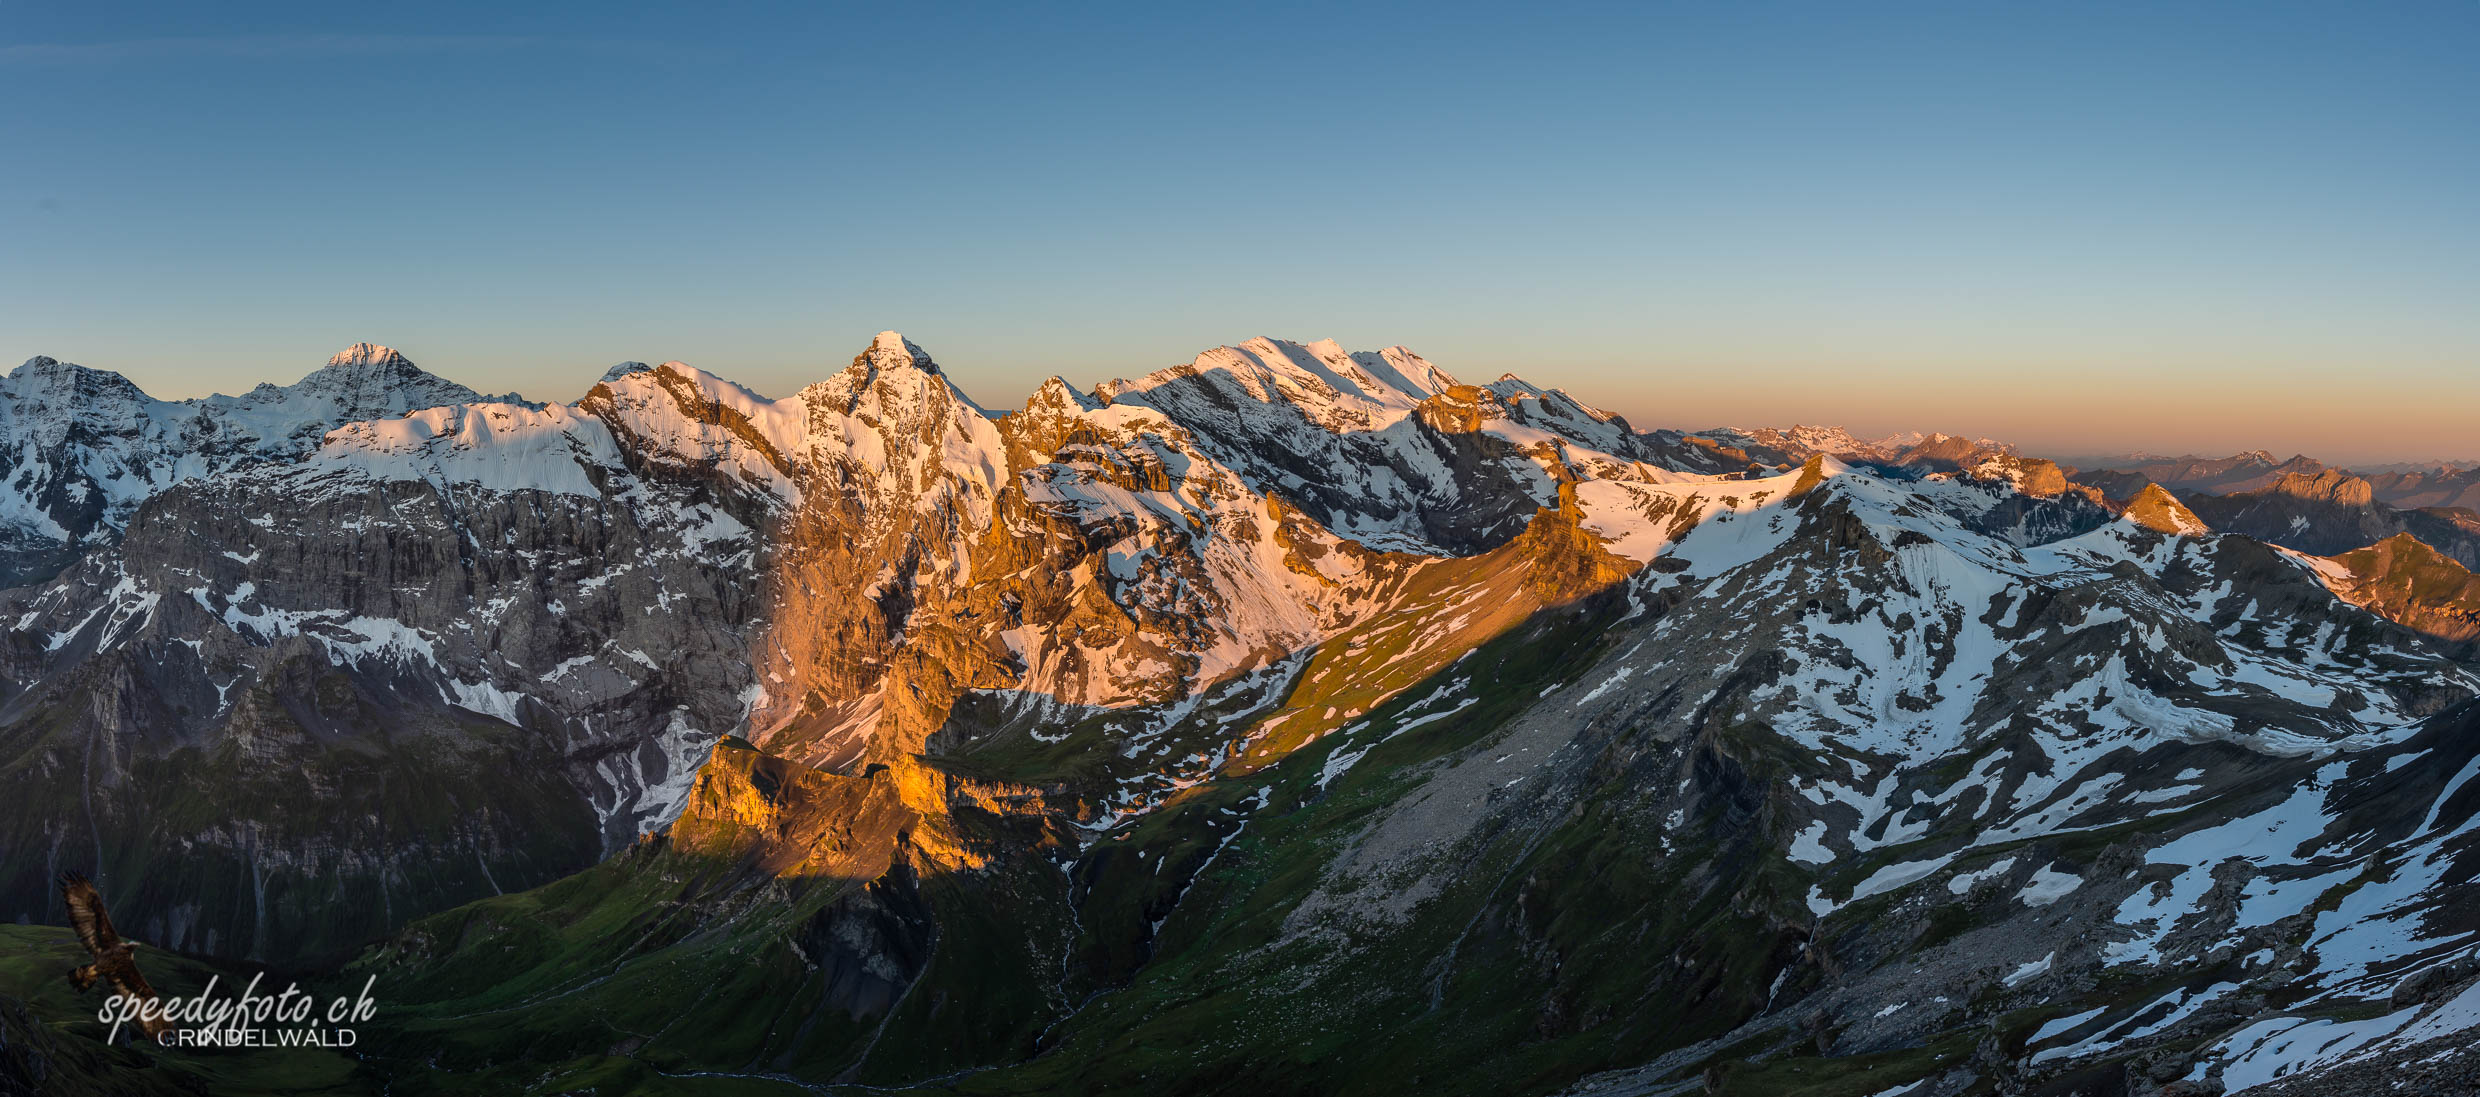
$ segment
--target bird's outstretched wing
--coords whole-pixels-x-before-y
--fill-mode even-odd
[[[101,964],[102,974],[120,996],[137,1001],[151,1001],[157,998],[157,992],[140,972],[130,950],[122,950]],[[139,1028],[150,1038],[157,1036],[170,1025],[159,1014],[140,1017]]]
[[[72,926],[83,945],[100,960],[120,947],[121,941],[106,912],[99,894],[87,877],[73,870],[61,872],[59,879]]]
[[[95,962],[70,973],[70,978],[83,990],[98,976],[109,982],[118,995],[148,1002],[158,997],[135,963],[133,945],[119,937],[91,880],[71,869],[60,874],[59,881],[73,928],[85,948],[95,956]],[[157,1036],[170,1025],[159,1016],[140,1019],[140,1029],[151,1038]]]

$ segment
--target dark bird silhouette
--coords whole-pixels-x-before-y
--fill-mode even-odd
[[[68,869],[60,874],[59,881],[74,931],[95,962],[75,968],[68,973],[69,980],[81,991],[90,988],[99,978],[107,981],[118,994],[142,1002],[154,1001],[158,994],[142,975],[134,960],[135,943],[119,937],[92,882],[82,874]],[[170,1026],[158,1016],[140,1019],[140,1029],[152,1039]]]

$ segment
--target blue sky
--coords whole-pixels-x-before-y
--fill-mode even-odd
[[[614,360],[679,358],[778,394],[825,375],[888,326],[928,346],[985,405],[1011,406],[1050,372],[1090,385],[1255,335],[1411,347],[1468,378],[1516,371],[1656,426],[1809,422],[1999,435],[2051,450],[2277,448],[2357,461],[2480,452],[2480,6],[2020,5],[1231,6],[404,5],[138,4],[1,8],[0,359],[41,353],[122,371],[164,396],[293,379],[348,342],[378,340],[473,386],[570,400]]]

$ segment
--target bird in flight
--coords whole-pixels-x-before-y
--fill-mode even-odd
[[[158,995],[138,969],[134,957],[136,943],[119,937],[91,880],[72,869],[61,872],[59,882],[75,933],[95,961],[71,970],[67,976],[80,991],[90,988],[98,978],[106,980],[119,995],[141,1002],[152,1002]],[[140,1029],[151,1039],[170,1027],[159,1014],[139,1018]]]

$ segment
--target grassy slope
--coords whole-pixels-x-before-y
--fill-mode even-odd
[[[957,1081],[968,1093],[1115,1092],[1496,1092],[1537,1090],[1660,1047],[1724,1031],[1754,1005],[1716,989],[1763,983],[1753,971],[1776,951],[1771,932],[1748,933],[1739,910],[1796,901],[1805,880],[1785,895],[1728,893],[1696,883],[1720,857],[1739,862],[1755,850],[1717,847],[1654,863],[1622,822],[1634,775],[1615,772],[1582,812],[1539,839],[1512,832],[1490,842],[1463,878],[1400,930],[1350,952],[1282,934],[1285,915],[1316,885],[1328,860],[1371,816],[1414,786],[1419,765],[1487,739],[1551,682],[1583,666],[1603,643],[1607,611],[1542,618],[1483,647],[1454,671],[1473,677],[1480,704],[1381,744],[1320,797],[1313,780],[1332,743],[1309,747],[1251,780],[1202,791],[1138,825],[1128,839],[1176,865],[1193,853],[1203,821],[1268,787],[1268,801],[1163,924],[1159,957],[1070,1020],[1038,1061]],[[1675,994],[1651,993],[1638,950],[1645,941],[1708,941]],[[1400,716],[1400,701],[1373,714],[1380,732]],[[1112,919],[1107,902],[1088,905],[1088,925]],[[1543,925],[1514,926],[1541,910],[1557,912]],[[1433,972],[1449,970],[1433,1006]]]
[[[209,1093],[245,1097],[264,1094],[353,1095],[370,1092],[354,1075],[355,1062],[343,1052],[318,1049],[259,1049],[208,1051],[157,1048],[141,1037],[119,1047],[104,1044],[109,1027],[93,1019],[109,993],[100,987],[80,992],[65,979],[66,971],[91,959],[66,927],[0,925],[0,996],[19,1000],[41,1022],[81,1077],[69,1075],[54,1079],[43,1092],[69,1096],[82,1093]],[[214,976],[219,997],[237,994],[258,969],[219,966],[159,950],[141,948],[140,967],[160,994],[186,997],[200,992]],[[271,975],[261,990],[282,988],[281,978]]]

